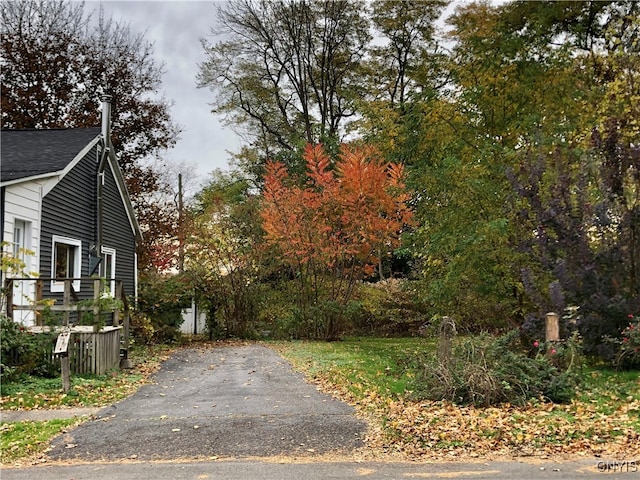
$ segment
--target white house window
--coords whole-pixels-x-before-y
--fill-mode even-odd
[[[57,236],[53,236],[52,241],[52,250],[53,254],[52,265],[52,277],[56,280],[52,280],[51,289],[52,292],[64,292],[64,282],[59,280],[66,278],[79,278],[81,275],[81,250],[82,244],[80,240]],[[80,280],[74,280],[73,287],[76,292],[80,290]]]
[[[33,256],[31,251],[32,243],[32,223],[26,220],[14,219],[14,224],[12,250],[13,257],[24,263],[15,271],[11,275],[17,278],[25,277],[35,274],[32,272]],[[13,287],[11,292],[13,305],[22,306],[28,306],[34,301],[35,295],[35,284],[26,280],[14,280]],[[25,326],[33,325],[35,322],[35,316],[33,311],[18,309],[13,311],[13,320]]]
[[[30,237],[31,223],[23,220],[14,219],[14,226],[13,251],[13,257],[20,260],[25,261],[27,260],[25,253],[25,250],[30,249]]]
[[[101,250],[103,259],[102,266],[102,275],[107,281],[107,286],[109,289],[109,294],[113,297],[115,294],[115,279],[116,253],[115,249],[102,246]]]

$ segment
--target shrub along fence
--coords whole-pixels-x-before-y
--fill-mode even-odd
[[[53,280],[49,278],[33,278],[7,279],[7,317],[12,318],[14,311],[34,311],[37,325],[24,328],[26,334],[34,335],[55,334],[59,335],[64,332],[68,336],[63,343],[64,350],[56,353],[56,348],[60,348],[61,342],[41,342],[44,350],[38,353],[42,360],[55,364],[58,355],[62,358],[63,370],[67,362],[71,372],[78,374],[102,374],[111,369],[128,366],[129,324],[129,306],[120,280],[106,280],[92,277],[76,279],[72,278],[64,280],[64,291],[62,304],[52,304],[42,297],[42,282]],[[12,281],[36,281],[36,299],[28,305],[18,305],[13,302],[12,293]],[[92,281],[94,287],[93,300],[79,301],[72,285],[75,280]],[[43,315],[52,313],[60,317],[44,325]],[[103,285],[115,282],[115,290],[112,296],[106,292]],[[9,359],[14,365],[20,365],[21,350],[11,354],[17,358]],[[77,323],[89,323],[90,325],[71,324],[72,314]]]

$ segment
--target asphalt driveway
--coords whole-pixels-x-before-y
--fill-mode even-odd
[[[361,446],[366,430],[365,422],[355,417],[352,407],[319,392],[274,351],[258,345],[182,350],[163,363],[152,384],[145,385],[133,396],[98,412],[94,419],[53,440],[49,458],[59,460],[76,459],[86,461],[131,459],[144,460],[225,457],[261,457],[279,455],[313,455],[331,452],[344,452]]]

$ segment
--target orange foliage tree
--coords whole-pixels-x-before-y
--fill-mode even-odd
[[[407,204],[409,197],[403,184],[403,165],[385,162],[374,148],[342,145],[335,166],[321,145],[307,145],[304,154],[307,170],[307,182],[302,186],[290,178],[284,164],[277,162],[267,162],[261,214],[267,244],[275,248],[282,262],[294,269],[300,284],[298,300],[301,313],[305,319],[313,317],[314,335],[332,339],[337,335],[337,324],[358,280],[373,274],[381,256],[386,255],[398,246],[403,228],[412,221],[412,213]]]

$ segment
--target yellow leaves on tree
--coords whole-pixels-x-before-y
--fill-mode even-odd
[[[278,162],[267,163],[261,214],[268,243],[278,247],[284,261],[292,266],[320,268],[336,276],[360,277],[373,272],[380,257],[397,247],[403,227],[412,221],[412,213],[407,204],[408,196],[404,187],[402,165],[384,162],[376,150],[370,147],[351,147],[344,144],[333,169],[331,160],[321,145],[307,145],[304,156],[307,168],[307,183],[300,187],[291,181],[283,164]]]

